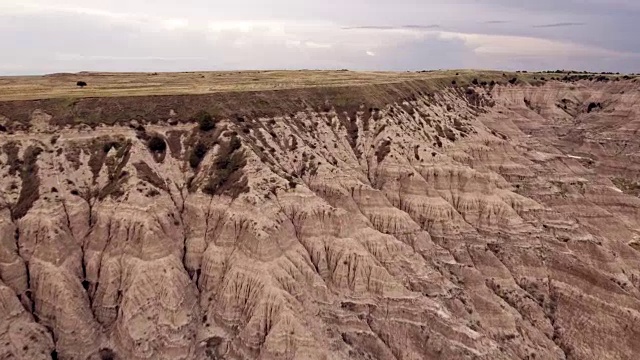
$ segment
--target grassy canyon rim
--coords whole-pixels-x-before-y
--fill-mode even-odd
[[[541,78],[548,80],[555,77],[561,78],[569,74],[573,74],[594,77],[600,73],[567,72],[509,72],[490,70],[443,70],[408,72],[360,71],[340,70],[281,70],[265,71],[251,70],[247,71],[186,72],[172,72],[122,73],[100,72],[61,73],[38,76],[10,76],[0,77],[0,101],[32,100],[60,98],[117,97],[163,95],[186,95],[237,92],[245,92],[313,88],[340,87],[399,83],[409,81],[428,81],[449,84],[455,79],[458,85],[470,84],[475,79],[487,81],[505,82],[515,77],[522,81],[531,83],[539,82]],[[625,76],[609,73],[605,74],[613,79]],[[80,88],[76,84],[79,80],[87,83],[86,87]]]
[[[90,126],[124,124],[134,120],[147,124],[167,123],[172,124],[192,122],[199,112],[205,111],[218,118],[265,118],[290,115],[307,110],[326,112],[333,108],[339,114],[353,114],[364,109],[382,109],[390,104],[412,102],[419,96],[433,94],[452,88],[463,96],[473,96],[479,88],[491,91],[496,85],[511,86],[540,86],[546,84],[586,84],[620,81],[637,81],[634,76],[605,73],[565,72],[561,70],[540,73],[469,70],[428,71],[414,72],[372,72],[305,70],[301,71],[248,71],[226,72],[152,73],[96,73],[56,74],[41,76],[0,78],[0,113],[3,126],[11,132],[30,129],[34,109],[39,109],[50,116],[49,125],[60,127],[80,125]],[[78,87],[77,82],[84,82],[88,86]]]

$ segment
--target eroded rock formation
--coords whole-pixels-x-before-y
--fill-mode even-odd
[[[20,112],[7,111],[14,105],[2,104],[1,120],[9,128],[15,114],[30,114],[13,132],[0,134],[0,359],[486,359],[631,359],[640,354],[640,221],[639,176],[640,83],[629,80],[617,82],[549,82],[542,86],[504,85],[460,89],[444,86],[434,91],[413,90],[412,95],[376,108],[364,106],[347,109],[331,103],[272,116],[220,116],[212,129],[186,120],[191,116],[171,107],[161,119],[87,127],[58,122],[60,116],[39,102],[20,102]],[[107,118],[121,99],[104,99],[100,106]]]

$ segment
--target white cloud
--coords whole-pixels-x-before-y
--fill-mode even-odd
[[[115,19],[124,19],[147,18],[148,16],[138,14],[134,14],[113,12],[101,9],[78,6],[71,6],[59,5],[29,1],[17,3],[13,1],[4,1],[4,3],[0,3],[0,9],[7,13],[22,14],[34,14],[69,13],[81,15],[97,16]]]
[[[299,40],[286,40],[285,43],[286,46],[290,48],[293,47],[298,47],[303,43]]]
[[[60,5],[36,2],[24,2],[17,5],[13,2],[6,4],[0,3],[0,11],[17,16],[23,15],[50,16],[79,16],[100,18],[114,24],[123,24],[134,25],[142,29],[155,31],[184,29],[189,27],[189,20],[184,18],[154,16],[142,13],[115,12],[103,9],[79,6],[72,6]]]
[[[189,21],[185,19],[176,18],[174,19],[166,19],[162,20],[162,24],[164,29],[169,30],[174,30],[186,28],[189,26]]]
[[[332,44],[320,43],[315,42],[311,41],[306,41],[305,44],[306,47],[313,49],[327,49],[332,47]]]
[[[376,55],[375,52],[369,51],[364,52],[369,56],[373,56],[372,57]]]
[[[441,39],[446,40],[461,40],[476,53],[484,55],[538,57],[599,57],[603,56],[616,57],[628,55],[623,53],[592,46],[588,46],[561,41],[530,37],[518,36],[475,34],[448,32],[437,32],[437,36]]]
[[[54,55],[53,60],[60,61],[86,61],[99,60],[122,61],[173,61],[196,60],[204,60],[204,57],[183,57],[177,56],[173,57],[151,56],[124,56],[102,55],[85,55],[79,54],[59,53]]]
[[[249,33],[257,30],[269,34],[283,34],[284,32],[283,23],[279,22],[261,21],[211,21],[208,25],[208,29],[213,32],[219,32],[234,31],[244,33]]]

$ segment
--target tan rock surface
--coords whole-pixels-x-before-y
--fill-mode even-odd
[[[0,108],[5,124],[23,122],[0,135],[0,359],[433,359],[633,359],[640,354],[640,145],[640,84],[634,80],[600,82],[550,82],[537,86],[523,84],[464,88],[419,83],[408,85],[410,95],[370,108],[365,97],[355,109],[328,99],[322,108],[304,101],[278,114],[247,116],[215,116],[215,129],[206,132],[190,119],[199,102],[158,97],[101,99],[100,116],[124,119],[90,127],[59,120],[71,116],[47,102],[4,102]],[[165,116],[152,119],[126,112],[137,107],[147,109],[155,102]],[[94,98],[77,104],[79,123]],[[153,150],[153,138],[165,145]],[[590,102],[602,104],[589,112]],[[29,112],[28,120],[15,118]]]

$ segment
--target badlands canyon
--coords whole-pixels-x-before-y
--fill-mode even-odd
[[[349,72],[294,72],[277,75],[288,81],[270,88],[258,72],[192,75],[185,88],[134,88],[132,84],[100,85],[100,74],[58,75],[37,78],[29,89],[21,89],[16,79],[0,78],[0,359],[530,359],[638,359],[640,353],[640,77],[463,71],[367,75]],[[228,86],[206,88],[209,77],[228,79]],[[87,80],[86,89],[74,89],[76,80]],[[166,75],[149,74],[142,84]],[[241,76],[248,85],[232,86]]]

